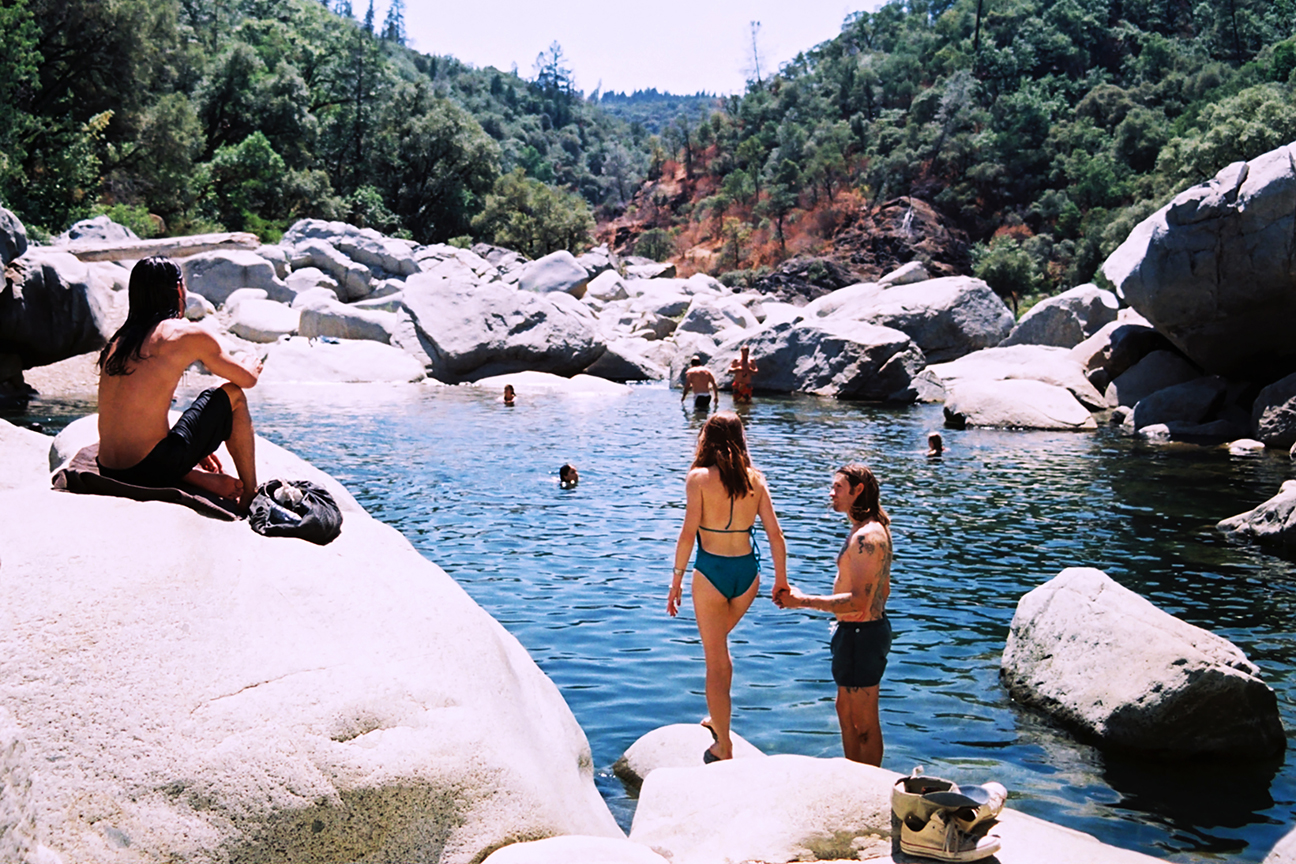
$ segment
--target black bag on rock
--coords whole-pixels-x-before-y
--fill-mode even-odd
[[[254,531],[267,537],[297,537],[319,545],[327,545],[341,533],[342,514],[331,494],[324,488],[307,481],[287,481],[275,479],[262,484],[250,505],[249,522]]]

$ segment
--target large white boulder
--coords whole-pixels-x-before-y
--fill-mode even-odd
[[[615,270],[608,270],[601,273],[590,280],[587,286],[585,294],[581,299],[592,305],[594,300],[601,305],[611,301],[628,299],[629,295],[626,289],[625,281]]]
[[[1018,345],[980,350],[948,363],[934,364],[925,368],[918,376],[924,399],[930,401],[944,401],[950,388],[965,381],[1032,380],[1065,388],[1082,404],[1095,411],[1106,406],[1104,398],[1092,385],[1068,349],[1051,346]]]
[[[296,304],[298,298],[305,292],[321,288],[329,290],[336,298],[338,290],[338,281],[317,267],[306,266],[292,272],[284,281],[295,296],[292,302]]]
[[[373,288],[374,274],[368,266],[353,260],[325,240],[316,238],[303,238],[290,246],[290,263],[294,270],[314,268],[329,275],[337,284],[338,298],[347,301],[359,300],[369,295]]]
[[[1091,413],[1065,388],[1037,380],[1019,379],[998,380],[969,378],[956,383],[948,389],[944,408],[945,424],[953,428],[986,427],[1071,431],[1087,431],[1097,429],[1097,424]]]
[[[376,271],[407,277],[420,269],[415,256],[415,245],[410,241],[386,236],[371,228],[360,228],[341,222],[305,218],[295,223],[281,238],[280,246],[294,248],[313,241],[321,241],[333,247],[348,259]]]
[[[584,369],[605,350],[596,321],[586,307],[566,293],[544,295],[518,290],[498,281],[482,284],[442,279],[422,273],[407,278],[403,298],[432,360],[431,375],[449,384],[507,372],[534,370],[570,376]]]
[[[1005,303],[981,280],[962,276],[937,278],[915,283],[890,285],[863,283],[842,288],[807,304],[803,313],[808,322],[818,318],[839,318],[860,321],[896,329],[910,336],[930,362],[939,363],[955,359],[978,350],[998,345],[1013,328],[1014,318]]]
[[[398,348],[372,340],[309,339],[299,336],[280,340],[269,347],[259,383],[270,385],[290,383],[405,383],[421,381],[425,376],[423,363]]]
[[[1273,847],[1263,860],[1262,864],[1296,864],[1296,828],[1293,828]]]
[[[1253,404],[1252,429],[1256,437],[1267,445],[1286,449],[1296,445],[1296,373],[1279,380],[1262,389]]]
[[[629,838],[664,854],[674,864],[708,864],[749,861],[778,862],[866,858],[887,855],[891,850],[890,789],[897,774],[843,759],[819,759],[791,754],[763,758],[731,760],[692,768],[659,767],[645,778]]]
[[[712,745],[714,739],[709,730],[699,724],[671,724],[651,731],[637,739],[614,764],[612,771],[630,787],[638,787],[651,772],[660,768],[693,767],[703,765],[703,752]],[[731,731],[734,759],[765,757],[760,750],[736,733]]]
[[[266,299],[245,299],[235,306],[230,316],[229,330],[232,334],[250,342],[261,343],[273,343],[283,336],[295,333],[299,325],[301,310],[294,309],[285,304]]]
[[[0,453],[3,457],[0,461],[0,491],[26,487],[50,488],[50,470],[46,459],[51,443],[50,437],[15,425],[0,418]]]
[[[1285,551],[1296,551],[1296,480],[1286,480],[1275,496],[1251,510],[1220,521],[1216,526],[1231,540],[1242,542],[1251,542]]]
[[[589,745],[562,697],[519,643],[397,532],[357,510],[347,511],[340,538],[327,546],[258,536],[243,522],[217,522],[175,505],[24,488],[0,492],[5,601],[0,610],[0,775],[5,777],[0,842],[6,864],[99,864],[154,861],[476,861],[516,838],[571,834],[622,837],[594,786]]]
[[[660,380],[667,377],[668,369],[651,359],[647,353],[649,342],[643,339],[622,338],[609,341],[605,352],[584,370],[584,374],[595,376],[614,381],[635,381]]]
[[[665,858],[643,845],[624,838],[619,839],[603,837],[571,836],[560,836],[534,841],[515,843],[504,847],[490,854],[482,864],[669,864]]]
[[[688,308],[676,329],[714,335],[730,329],[751,330],[761,325],[747,303],[733,294],[723,295],[714,295],[701,293],[693,296]]]
[[[100,348],[112,334],[110,327],[114,305],[113,292],[91,276],[88,267],[72,255],[52,247],[34,246],[8,264],[4,273],[5,284],[0,296],[0,353],[18,355],[24,367],[46,365]]]
[[[399,317],[396,313],[343,304],[334,300],[317,300],[302,304],[298,333],[306,338],[329,337],[352,340],[369,340],[391,344],[393,335],[399,327]]]
[[[713,356],[703,358],[719,382],[729,380],[728,368],[745,344],[760,369],[752,381],[757,390],[780,392],[803,392],[840,398],[887,402],[912,402],[916,396],[912,381],[924,364],[923,354],[908,336],[897,330],[850,319],[828,318],[764,328],[730,339],[717,348]],[[681,352],[681,361],[687,361],[687,352]]]
[[[1070,568],[1020,598],[1001,661],[1001,678],[1015,700],[1038,708],[1112,747],[1179,758],[1207,755],[1259,758],[1282,752],[1286,742],[1274,691],[1261,681],[1258,670],[1232,642],[1173,617],[1094,568]]]
[[[88,243],[122,243],[141,239],[130,228],[115,222],[104,213],[98,216],[81,220],[73,224],[68,230],[53,238],[53,246],[65,246],[75,242]]]
[[[1293,146],[1287,145],[1248,161],[1230,164],[1209,181],[1186,190],[1139,225],[1101,267],[1126,302],[1144,316],[1193,362],[1210,373],[1238,376],[1254,374],[1296,358],[1296,292],[1292,291],[1293,261],[1296,257],[1296,171]]]
[[[1018,344],[1046,345],[1071,348],[1093,335],[1103,326],[1116,321],[1119,305],[1115,294],[1087,283],[1035,304],[1017,323],[1001,344],[1006,346]]]
[[[545,294],[556,292],[567,293],[579,299],[583,296],[590,279],[590,274],[572,254],[565,250],[559,250],[542,257],[526,265],[521,272],[518,286],[523,290]]]
[[[264,289],[269,299],[286,303],[292,300],[293,292],[276,274],[273,264],[251,250],[218,250],[188,256],[178,262],[182,268],[187,289],[204,297],[219,307],[225,303],[230,294],[242,288]]]

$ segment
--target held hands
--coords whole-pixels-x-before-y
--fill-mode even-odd
[[[775,583],[773,601],[780,609],[792,609],[802,607],[807,596],[797,588],[786,583],[781,584]]]

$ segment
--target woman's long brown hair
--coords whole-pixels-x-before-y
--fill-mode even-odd
[[[713,467],[718,469],[722,483],[730,497],[735,499],[746,496],[754,487],[754,472],[748,454],[742,422],[736,413],[720,412],[707,419],[699,435],[697,448],[692,468]]]

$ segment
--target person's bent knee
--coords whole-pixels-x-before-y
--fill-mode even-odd
[[[236,411],[243,407],[246,407],[247,401],[244,389],[235,384],[227,382],[220,387],[226,394],[230,402],[231,410]]]

